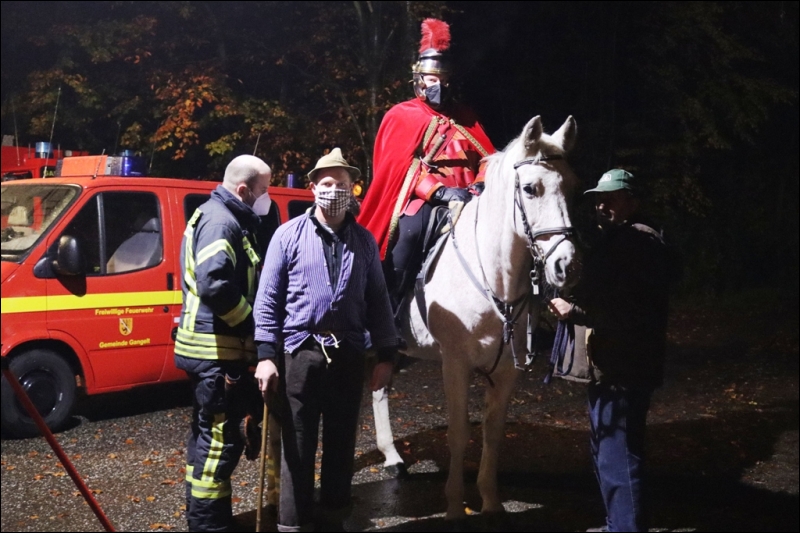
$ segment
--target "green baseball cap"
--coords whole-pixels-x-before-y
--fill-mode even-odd
[[[599,180],[595,188],[585,191],[584,194],[595,192],[610,192],[622,189],[626,189],[632,192],[635,192],[634,177],[631,173],[621,169],[613,169],[603,174]]]

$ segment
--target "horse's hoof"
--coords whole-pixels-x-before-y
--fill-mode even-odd
[[[403,479],[408,477],[409,475],[406,465],[403,463],[399,463],[392,465],[384,466],[384,470],[391,476],[398,479]]]

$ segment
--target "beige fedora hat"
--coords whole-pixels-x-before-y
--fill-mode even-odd
[[[313,169],[307,174],[308,178],[313,182],[315,173],[319,170],[327,168],[340,167],[346,169],[349,173],[353,182],[361,176],[361,171],[357,168],[349,165],[343,156],[340,148],[336,147],[329,153],[320,158]]]

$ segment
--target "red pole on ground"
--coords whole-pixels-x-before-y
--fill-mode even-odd
[[[9,363],[6,357],[2,357],[2,372],[17,396],[26,409],[70,476],[77,487],[99,520],[106,531],[111,532],[115,530],[64,451],[51,432],[15,376],[8,367]]]

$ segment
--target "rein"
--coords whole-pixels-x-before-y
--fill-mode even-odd
[[[502,339],[493,365],[490,370],[476,369],[478,373],[487,378],[490,386],[495,386],[490,376],[497,368],[505,345],[510,344],[516,368],[520,368],[513,343],[515,325],[532,295],[540,295],[540,285],[546,261],[561,243],[574,233],[574,229],[570,226],[547,228],[533,232],[528,221],[523,202],[518,168],[528,164],[538,164],[543,161],[563,159],[561,155],[545,157],[527,159],[514,163],[515,177],[515,192],[514,207],[520,209],[524,230],[528,240],[528,246],[533,262],[530,274],[532,289],[510,302],[501,299],[493,292],[487,281],[478,247],[477,230],[479,203],[476,206],[475,224],[476,240],[476,255],[483,280],[483,284],[476,278],[459,248],[455,236],[455,228],[451,221],[450,236],[458,259],[471,282],[482,296],[493,304],[493,308],[503,322]],[[560,238],[545,253],[536,241],[538,237],[550,234],[561,234]],[[479,202],[480,195],[475,201]]]

